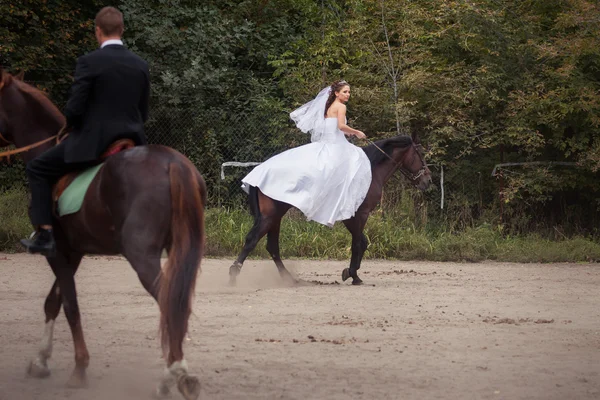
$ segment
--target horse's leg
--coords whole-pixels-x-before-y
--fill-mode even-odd
[[[139,251],[126,246],[127,250],[124,255],[130,263],[136,272],[143,286],[154,299],[158,301],[159,289],[158,285],[161,274],[161,260],[160,262],[161,251],[154,249],[155,251],[150,250],[147,255]],[[176,383],[175,378],[177,376],[177,371],[167,368],[156,390],[156,397],[161,398],[169,395],[171,387]],[[187,374],[187,364],[185,370]]]
[[[354,217],[343,221],[344,224],[352,236],[351,257],[350,268],[345,268],[342,273],[342,278],[345,282],[349,277],[353,278],[352,285],[360,285],[364,282],[358,277],[357,272],[360,267],[361,261],[365,251],[367,248],[367,239],[363,232],[363,231],[368,215],[359,214],[357,213]]]
[[[59,313],[63,300],[58,280],[55,281],[45,301],[44,307],[45,313],[45,327],[44,332],[36,357],[28,364],[27,372],[30,376],[38,378],[43,378],[50,375],[50,371],[47,364],[47,360],[52,356],[53,337],[55,321]],[[70,269],[74,275],[82,259],[82,255],[74,253],[69,253],[68,256],[63,256],[62,260],[52,259],[47,259],[54,271],[56,267]]]
[[[62,301],[62,297],[58,281],[56,279],[45,301],[44,307],[45,315],[45,327],[43,336],[39,346],[37,355],[29,364],[27,371],[30,376],[38,378],[43,378],[50,375],[50,371],[47,365],[47,360],[51,357],[52,353],[54,327],[55,321],[60,311]],[[82,255],[74,253],[70,253],[68,257],[68,265],[75,275],[82,258]]]
[[[293,283],[297,283],[297,281],[289,272],[285,267],[282,261],[280,256],[279,241],[279,236],[280,230],[281,218],[280,218],[273,222],[270,229],[267,234],[267,250],[271,256],[276,265],[281,276],[284,280],[289,281]]]
[[[254,224],[246,236],[245,241],[245,245],[234,263],[230,266],[229,273],[230,279],[229,281],[230,285],[235,285],[237,276],[240,274],[244,261],[250,253],[256,246],[262,237],[270,231],[274,221],[282,219],[277,217],[277,206],[275,201],[259,193],[257,188],[251,187],[249,195],[249,204],[254,220]],[[283,216],[286,210],[280,215]]]
[[[149,294],[158,302],[159,290],[159,284],[161,276],[161,255],[163,247],[168,247],[168,229],[161,228],[170,225],[170,213],[164,213],[168,208],[168,201],[164,202],[157,198],[140,199],[129,213],[120,230],[120,244],[122,253],[136,272],[140,281]],[[177,377],[187,372],[187,366],[185,360],[181,360],[177,365],[166,368],[154,396],[158,398],[166,397],[175,383]],[[151,225],[145,222],[147,213],[157,216]],[[143,236],[136,235],[142,225],[147,233]]]
[[[140,281],[144,287],[153,298],[158,301],[159,289],[158,285],[161,274],[161,260],[160,262],[161,251],[158,247],[150,243],[154,239],[147,236],[148,242],[136,240],[134,241],[125,241],[123,245],[124,249],[124,255],[130,263],[138,275]],[[166,368],[155,393],[157,398],[167,397],[170,393],[173,386],[177,383],[178,377],[187,376],[187,364],[183,357],[182,351],[180,357],[182,358],[180,362],[176,362]],[[126,233],[122,237],[129,238],[136,237]],[[128,232],[126,226],[124,232]]]
[[[149,250],[147,254],[129,251],[124,251],[123,255],[131,265],[137,274],[142,285],[151,296],[156,300],[158,300],[158,282],[161,271],[161,250],[153,251]]]
[[[254,224],[246,236],[245,245],[235,261],[230,267],[229,273],[230,279],[229,281],[230,285],[235,285],[237,276],[240,274],[244,261],[250,253],[256,246],[262,237],[271,229],[272,219],[271,217],[266,217],[262,215],[255,219]]]
[[[188,160],[171,161],[168,166],[168,180],[153,179],[153,185],[156,190],[133,197],[125,212],[119,212],[125,219],[119,230],[121,252],[131,263],[144,287],[158,301],[161,317],[160,323],[161,341],[166,363],[165,373],[159,384],[155,394],[161,397],[168,395],[172,386],[176,384],[183,397],[187,400],[196,400],[199,396],[201,387],[198,378],[188,374],[187,362],[184,357],[183,346],[188,327],[188,321],[191,313],[196,279],[204,249],[204,201],[206,197],[206,186],[200,175]],[[163,247],[168,249],[168,259],[163,270],[160,264],[160,257]],[[149,213],[154,218],[148,219]]]
[[[82,387],[86,386],[86,370],[89,364],[89,355],[84,338],[77,298],[76,287],[74,278],[75,272],[82,258],[81,254],[73,253],[66,247],[58,229],[57,232],[57,252],[56,257],[47,258],[57,278],[58,286],[62,300],[63,309],[71,330],[73,338],[75,353],[75,367],[69,380],[67,385],[71,387]]]
[[[28,364],[27,372],[30,376],[38,378],[44,378],[50,375],[50,371],[47,364],[47,360],[51,357],[54,326],[55,321],[60,311],[62,298],[58,284],[58,281],[55,281],[45,301],[44,309],[46,318],[45,319],[45,327],[44,332],[36,357]]]

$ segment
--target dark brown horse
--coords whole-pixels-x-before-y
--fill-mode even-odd
[[[352,218],[342,221],[352,235],[351,258],[350,267],[343,270],[342,278],[345,282],[349,277],[353,278],[352,284],[359,285],[363,282],[357,274],[364,253],[367,247],[367,240],[363,231],[370,213],[380,201],[384,185],[398,168],[414,186],[421,190],[426,190],[431,183],[431,173],[427,166],[417,145],[407,136],[397,136],[392,138],[381,140],[363,148],[371,162],[372,180],[365,199]],[[267,249],[275,263],[282,277],[286,279],[293,279],[283,264],[280,256],[279,245],[279,236],[281,219],[292,206],[290,204],[275,200],[267,196],[255,187],[250,187],[249,194],[249,202],[250,210],[254,218],[254,223],[247,235],[244,247],[237,259],[229,269],[230,284],[235,284],[237,276],[240,272],[244,261],[263,236],[267,235]]]
[[[28,373],[36,378],[50,375],[46,360],[51,356],[53,327],[62,305],[72,333],[75,351],[75,367],[68,384],[76,387],[85,386],[89,355],[84,338],[77,298],[74,276],[84,254],[121,254],[129,261],[144,287],[159,304],[162,346],[167,363],[167,370],[157,389],[159,394],[166,395],[175,383],[186,399],[197,399],[200,387],[197,377],[188,375],[182,346],[187,330],[196,279],[204,249],[204,207],[206,200],[206,185],[201,175],[189,160],[174,150],[161,146],[149,145],[131,148],[108,157],[89,187],[80,211],[63,217],[56,217],[53,224],[57,245],[57,256],[46,258],[57,278],[45,301],[46,326],[42,342],[36,357],[29,364]],[[0,133],[5,141],[22,148],[55,135],[65,123],[64,117],[43,93],[0,69]],[[22,154],[25,161],[30,160],[53,144],[49,142]],[[161,254],[164,248],[168,251],[168,261],[161,271]]]

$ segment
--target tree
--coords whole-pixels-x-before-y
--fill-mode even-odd
[[[101,0],[95,0],[84,2],[69,0],[38,0],[16,1],[9,0],[0,4],[0,65],[14,72],[24,71],[26,80],[35,84],[50,94],[54,101],[60,106],[66,101],[67,92],[71,82],[77,57],[90,50],[96,46],[93,30],[93,19],[97,11],[106,4]]]

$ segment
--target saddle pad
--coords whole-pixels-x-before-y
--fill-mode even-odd
[[[84,197],[90,184],[104,163],[103,163],[87,169],[80,173],[64,191],[60,196],[58,200],[58,208],[59,216],[62,216],[75,213],[79,211],[83,202]]]

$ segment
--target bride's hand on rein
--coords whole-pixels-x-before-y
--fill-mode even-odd
[[[360,138],[358,139],[362,139],[366,138],[366,136],[362,131],[358,131],[355,135],[355,137]]]

